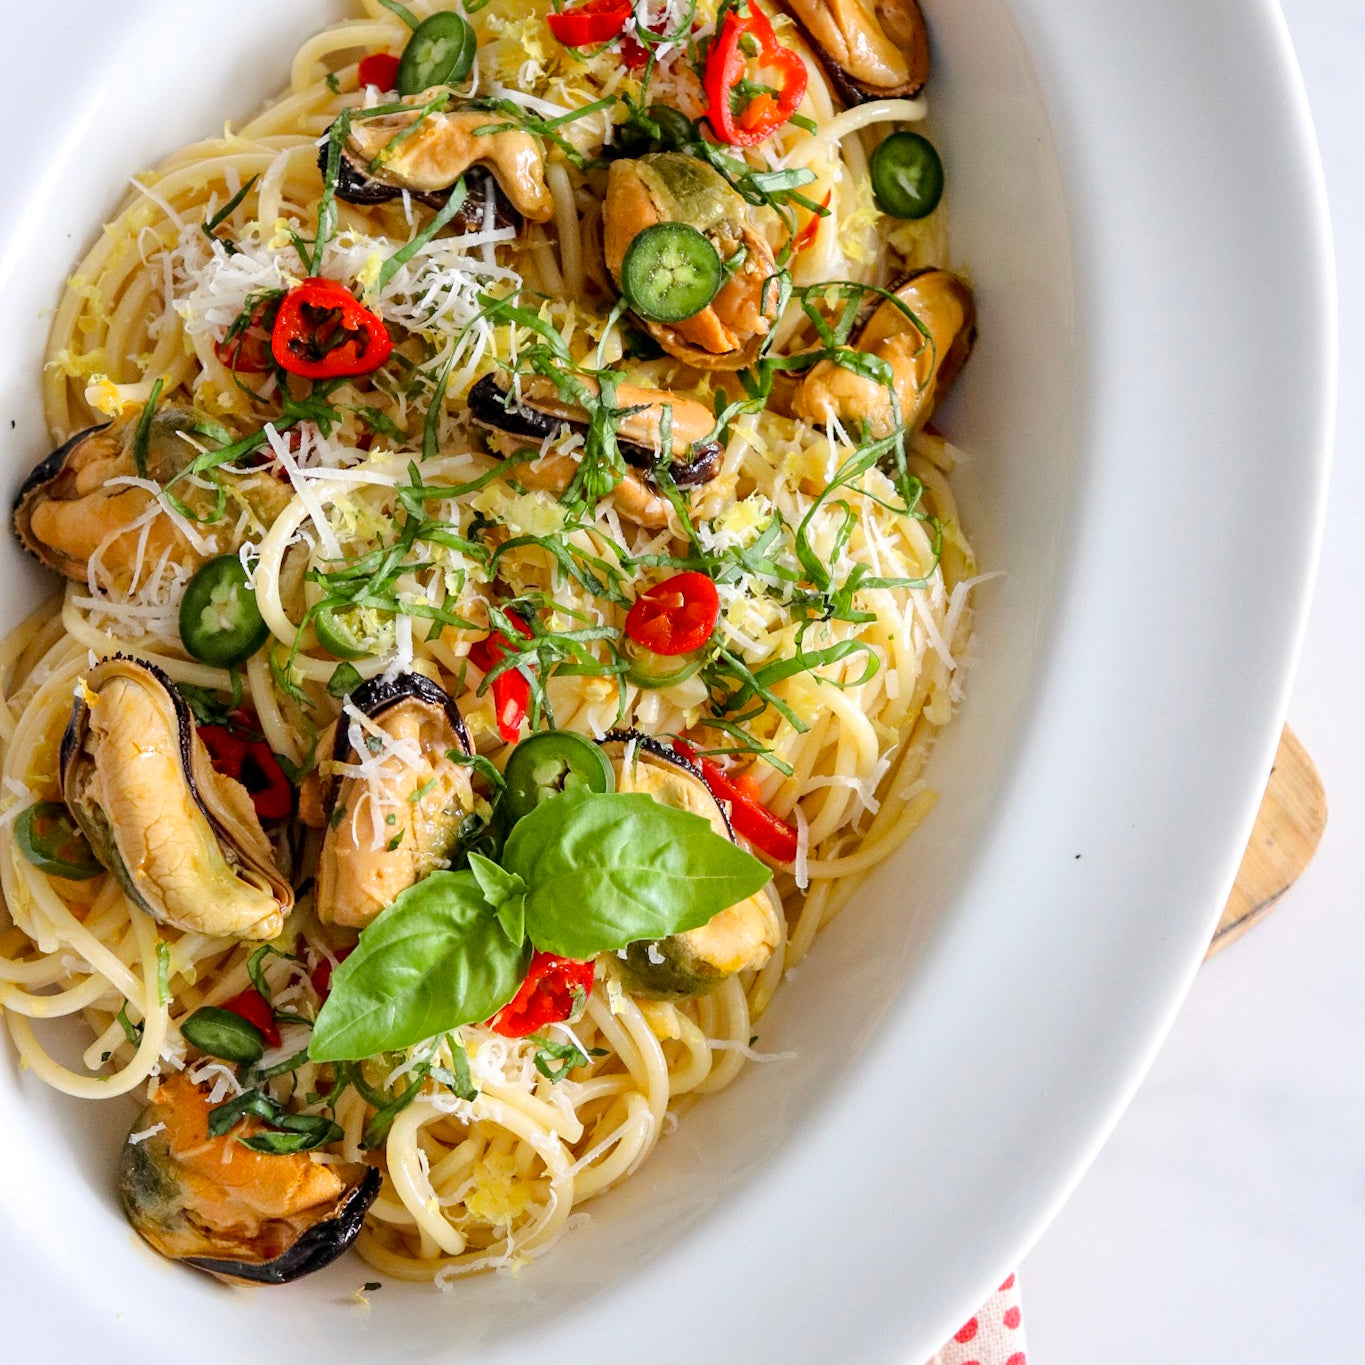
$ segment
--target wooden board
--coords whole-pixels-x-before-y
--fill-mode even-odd
[[[1327,817],[1325,791],[1312,761],[1292,731],[1284,727],[1265,794],[1231,894],[1206,956],[1210,956],[1232,942],[1265,916],[1311,860],[1321,838]]]

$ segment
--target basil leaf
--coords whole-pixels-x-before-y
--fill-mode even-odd
[[[526,883],[525,920],[527,934],[535,947],[572,959],[584,959],[642,940],[656,940],[703,925],[716,914],[755,893],[771,879],[769,868],[714,831],[703,817],[661,804],[645,793],[574,793],[571,798],[555,797],[539,805],[517,823],[505,846],[503,864]]]
[[[484,896],[490,905],[496,907],[526,891],[526,883],[515,874],[505,870],[497,864],[477,852],[471,852],[469,856],[469,868]]]
[[[521,943],[525,937],[524,901],[525,883],[514,874],[508,872],[483,855],[471,850],[468,855],[469,867],[489,904],[496,907],[497,918],[509,940],[515,943]]]
[[[384,1051],[404,1048],[463,1024],[488,1019],[514,996],[526,973],[530,951],[524,941],[507,936],[496,909],[485,898],[472,871],[437,871],[404,892],[361,933],[357,948],[335,971],[329,996],[318,1016],[309,1049],[313,1061],[359,1060]]]

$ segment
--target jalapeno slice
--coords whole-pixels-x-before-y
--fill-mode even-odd
[[[407,43],[400,59],[397,77],[397,89],[402,96],[413,96],[433,86],[457,83],[469,74],[477,51],[477,39],[471,26],[462,16],[450,11],[442,11],[431,15],[418,26]]]
[[[571,788],[580,788],[597,793],[611,793],[614,789],[614,776],[610,763],[598,745],[581,735],[568,731],[544,731],[531,736],[519,743],[513,751],[504,771],[505,787],[502,804],[511,823],[518,820],[544,801]]]
[[[622,289],[631,308],[645,319],[671,324],[693,316],[708,306],[724,282],[724,271],[717,250],[704,234],[687,224],[665,221],[644,229],[632,240],[624,256],[621,271]]]
[[[627,639],[624,645],[624,652],[629,664],[625,675],[628,681],[641,688],[653,690],[668,688],[683,682],[697,673],[705,662],[705,651],[698,651],[688,654],[673,656],[663,655]]]
[[[934,146],[920,134],[902,130],[886,138],[875,151],[870,161],[870,175],[876,204],[885,214],[905,219],[920,219],[931,213],[941,198],[944,180],[942,163]]]
[[[379,652],[380,640],[372,630],[367,630],[359,614],[366,609],[323,606],[313,620],[314,629],[320,644],[337,659],[353,660],[371,656]]]
[[[236,555],[224,555],[208,561],[192,578],[186,589],[179,611],[179,628],[182,642],[187,652],[198,661],[220,667],[228,667],[241,662],[256,652],[269,636],[269,629],[262,617],[253,591],[248,585],[245,569]]]
[[[44,800],[26,808],[15,820],[14,837],[23,856],[38,869],[51,875],[74,881],[91,879],[104,870],[84,835],[77,826],[64,804]]]
[[[255,1025],[232,1011],[215,1006],[205,1006],[196,1010],[181,1023],[180,1030],[186,1040],[201,1051],[216,1058],[235,1062],[252,1064],[259,1061],[264,1051],[264,1035]]]

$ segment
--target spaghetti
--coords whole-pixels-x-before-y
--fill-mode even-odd
[[[644,0],[605,43],[568,49],[550,34],[541,0],[490,0],[479,6],[361,0],[358,13],[300,48],[285,93],[257,116],[144,174],[69,281],[52,325],[43,399],[70,480],[31,484],[20,533],[68,582],[1,643],[0,1009],[24,1065],[59,1090],[95,1100],[150,1090],[155,1100],[128,1141],[149,1151],[167,1140],[169,1080],[184,1076],[213,1111],[236,1104],[270,1160],[380,1172],[355,1248],[381,1274],[438,1282],[540,1256],[600,1193],[632,1174],[690,1103],[735,1079],[781,977],[934,803],[920,775],[932,740],[959,700],[975,569],[948,483],[956,452],[922,422],[970,343],[970,301],[947,333],[935,321],[946,240],[942,209],[919,221],[890,220],[875,204],[867,158],[889,130],[924,117],[922,99],[885,97],[847,107],[810,32],[782,13],[770,25],[805,77],[798,105],[746,151],[706,132],[705,54],[724,17],[708,1]],[[768,940],[737,969],[689,978],[666,937],[599,953],[586,997],[523,1037],[498,1029],[503,1012],[350,1061],[320,1060],[309,1038],[361,928],[319,908],[319,859],[341,823],[363,856],[395,854],[394,815],[418,839],[441,757],[426,738],[410,743],[353,700],[416,676],[450,699],[466,731],[442,742],[462,763],[440,792],[467,819],[412,879],[481,865],[472,852],[498,848],[498,776],[531,734],[630,735],[614,781],[628,784],[641,734],[671,745],[667,778],[720,798],[720,824],[768,860],[774,879],[750,897]],[[298,813],[257,826],[290,893],[269,944],[148,914],[128,873],[70,879],[42,869],[25,837],[35,803],[73,801],[63,740],[115,657],[151,667],[208,728],[260,745],[302,789]],[[653,321],[619,298],[611,246],[633,201],[606,187],[673,168],[688,157],[721,187],[681,201],[695,227],[717,203],[736,228],[713,301],[676,325]],[[268,637],[237,663],[205,662],[183,613],[187,584],[230,555]],[[463,16],[478,53],[464,76],[405,96],[357,85],[362,59],[402,53],[431,14]],[[715,584],[704,644],[661,653],[630,639],[630,606],[683,572]],[[247,1064],[193,1044],[185,1021],[255,991],[279,1037]],[[474,146],[442,199],[403,160],[429,134],[445,157],[460,135]],[[310,280],[337,281],[357,309],[282,340],[281,317],[328,313],[296,293]],[[696,341],[706,311],[753,356],[743,372]],[[59,1061],[46,1031],[70,1015],[89,1026],[78,1064]],[[731,95],[740,127],[770,95],[758,64]],[[387,121],[382,151],[346,169],[360,128]],[[492,383],[502,412],[545,423],[529,435],[476,405]],[[531,171],[506,171],[498,138],[531,148]],[[368,369],[366,315],[393,346]],[[211,628],[235,603],[224,586],[204,614]],[[326,803],[344,783],[363,799],[340,814]],[[736,301],[756,260],[758,293]]]

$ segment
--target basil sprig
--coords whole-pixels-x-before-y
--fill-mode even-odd
[[[755,893],[772,877],[766,866],[723,837],[702,817],[661,803],[645,793],[594,794],[571,791],[537,806],[514,827],[504,849],[503,866],[523,880],[527,887],[524,910],[527,933],[535,947],[567,958],[584,959],[643,940],[656,940],[704,925],[716,914]]]
[[[464,1024],[488,1018],[514,995],[526,973],[531,951],[522,934],[509,935],[503,921],[520,930],[520,918],[489,902],[474,871],[438,871],[403,892],[362,934],[356,950],[334,972],[329,995],[317,1019],[308,1050],[314,1061],[359,1060],[383,1051],[401,1049]]]
[[[526,973],[533,948],[580,960],[642,940],[656,940],[703,925],[721,911],[756,893],[772,877],[768,867],[717,833],[702,817],[661,804],[642,792],[601,794],[573,790],[542,803],[516,824],[505,846],[501,867],[474,852],[467,871],[437,871],[404,892],[362,933],[356,950],[339,966],[313,1032],[309,1053],[314,1061],[358,1060],[386,1050],[401,1049],[464,1024],[488,1020],[515,995]]]

